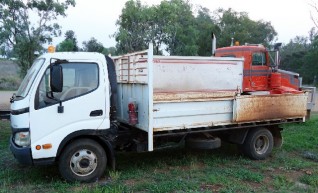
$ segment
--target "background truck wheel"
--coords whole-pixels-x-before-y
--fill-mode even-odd
[[[221,147],[221,139],[219,138],[207,138],[209,139],[201,138],[189,138],[185,140],[186,147],[193,149],[207,149],[205,150],[211,149],[215,149]]]
[[[107,160],[106,154],[104,150],[100,144],[90,139],[80,139],[73,142],[66,147],[62,153],[59,159],[59,170],[62,176],[68,181],[72,181],[89,182],[96,181],[104,172],[106,168]]]
[[[270,131],[267,129],[261,128],[263,129],[251,129],[248,134],[242,146],[242,152],[247,156],[252,159],[257,160],[261,160],[265,159],[269,156],[272,151],[273,147],[273,137]]]

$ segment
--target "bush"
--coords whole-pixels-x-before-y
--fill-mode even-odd
[[[17,77],[10,76],[8,77],[1,77],[0,80],[0,90],[17,90],[20,84],[20,79]]]

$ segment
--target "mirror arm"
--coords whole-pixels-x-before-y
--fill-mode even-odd
[[[62,106],[62,102],[63,101],[59,100],[58,113],[64,113],[64,106]]]
[[[64,106],[62,104],[62,100],[56,99],[54,96],[52,91],[46,93],[47,98],[48,98],[55,101],[59,103],[58,109],[58,113],[64,113]],[[51,96],[48,95],[51,94]]]

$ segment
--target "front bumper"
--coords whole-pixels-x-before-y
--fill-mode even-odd
[[[29,147],[20,147],[16,145],[13,141],[13,137],[11,135],[10,140],[10,149],[14,156],[20,164],[27,165],[33,165],[33,161],[31,152],[31,148]]]

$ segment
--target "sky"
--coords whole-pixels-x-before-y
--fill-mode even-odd
[[[249,16],[252,20],[262,20],[270,22],[278,34],[277,38],[277,42],[287,43],[296,36],[308,36],[308,33],[314,24],[310,16],[310,12],[315,13],[309,4],[318,3],[318,0],[291,0],[287,1],[277,0],[268,0],[264,1],[256,0],[189,0],[194,9],[200,5],[207,8],[211,11],[221,8],[227,9],[231,8],[236,11],[241,12],[247,12]],[[53,39],[53,45],[56,45],[62,41],[63,41],[65,31],[70,30],[74,31],[78,41],[78,45],[82,48],[82,42],[88,40],[93,36],[106,47],[116,46],[116,40],[110,36],[115,33],[118,28],[116,22],[120,15],[125,4],[126,0],[112,0],[114,1],[96,0],[85,1],[83,0],[76,0],[76,7],[70,7],[67,11],[67,17],[58,19],[58,22],[62,27],[63,36]],[[142,3],[148,5],[159,4],[161,0],[141,0]]]

